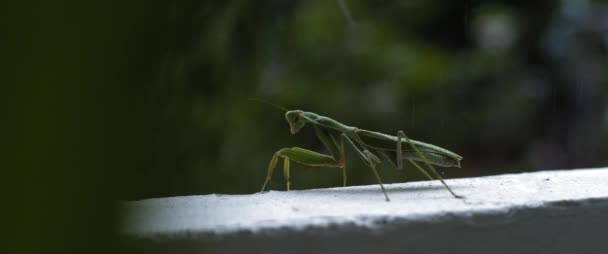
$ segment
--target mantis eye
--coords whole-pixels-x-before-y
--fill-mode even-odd
[[[299,116],[295,116],[294,121],[295,122],[297,122],[299,120]]]

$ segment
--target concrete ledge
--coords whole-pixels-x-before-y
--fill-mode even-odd
[[[447,253],[593,253],[602,252],[608,229],[608,168],[552,171],[447,180],[457,194],[464,195],[465,199],[455,199],[437,181],[391,184],[385,186],[392,201],[386,203],[377,185],[283,192],[277,191],[247,195],[211,195],[163,198],[121,203],[121,209],[124,213],[121,232],[127,244],[138,250],[150,253],[355,253],[416,253],[420,252]]]

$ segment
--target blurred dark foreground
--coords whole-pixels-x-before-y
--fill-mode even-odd
[[[3,253],[109,253],[124,250],[113,234],[116,221],[115,201],[167,196],[219,193],[254,193],[261,187],[271,155],[280,148],[296,146],[325,152],[310,128],[292,137],[281,111],[247,99],[255,96],[290,108],[312,111],[354,126],[393,134],[402,129],[412,138],[444,147],[464,156],[463,169],[442,169],[445,178],[564,168],[601,166],[607,164],[608,112],[608,3],[604,1],[320,1],[270,1],[139,1],[91,3],[64,1],[13,1],[2,4],[2,57],[5,63],[1,81],[6,112],[3,116],[2,188],[5,231],[10,232]],[[342,173],[329,169],[310,169],[292,164],[293,189],[339,186]],[[350,151],[349,185],[375,184],[372,175]],[[381,170],[384,182],[402,181],[402,175],[384,166]],[[279,191],[285,187],[279,169],[271,188]],[[422,181],[423,177],[407,169],[406,179]]]

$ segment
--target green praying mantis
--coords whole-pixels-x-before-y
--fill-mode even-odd
[[[446,149],[430,144],[409,139],[403,131],[398,131],[396,136],[388,135],[383,133],[366,130],[343,124],[333,119],[310,112],[299,110],[289,110],[271,103],[262,101],[284,110],[286,119],[290,127],[291,133],[295,135],[307,124],[313,125],[317,137],[328,151],[329,155],[319,153],[298,147],[286,148],[281,149],[274,154],[268,166],[266,179],[261,189],[262,193],[270,181],[279,158],[283,158],[283,168],[287,191],[289,191],[291,183],[290,176],[290,165],[291,161],[311,167],[330,167],[342,169],[343,185],[346,186],[347,179],[345,155],[344,151],[346,142],[356,151],[356,153],[372,171],[385,197],[386,201],[390,201],[377,170],[375,166],[383,161],[375,154],[392,163],[387,152],[396,152],[396,165],[392,165],[399,169],[403,169],[403,160],[407,160],[430,180],[434,180],[432,176],[415,161],[423,162],[450,193],[456,198],[463,198],[453,192],[437,172],[433,165],[445,167],[460,167],[460,161],[462,157]],[[405,145],[409,145],[410,149],[404,149]],[[339,142],[335,135],[339,134]]]

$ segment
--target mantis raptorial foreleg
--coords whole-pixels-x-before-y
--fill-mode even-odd
[[[290,161],[288,157],[284,158],[284,175],[286,182],[286,188],[288,192],[290,189],[291,184],[290,179]]]
[[[279,152],[275,153],[272,158],[269,164],[267,171],[267,176],[262,188],[261,191],[262,192],[264,191],[266,186],[271,180],[272,175],[276,166],[277,161],[280,155],[279,154],[280,150]]]
[[[334,159],[333,157],[297,147],[291,148],[284,148],[276,152],[272,158],[267,169],[267,176],[261,191],[264,191],[267,185],[271,180],[275,168],[279,158],[283,158],[284,162],[283,166],[284,174],[286,180],[287,190],[289,190],[291,185],[290,178],[290,161],[292,160],[298,163],[309,166],[335,167],[342,168],[344,164]]]
[[[372,153],[366,149],[362,152],[345,133],[341,134],[340,144],[338,145],[334,138],[333,138],[322,131],[318,131],[318,135],[323,142],[323,143],[336,148],[335,153],[340,156],[337,160],[334,157],[318,153],[308,150],[296,147],[292,148],[284,148],[275,153],[270,162],[267,171],[267,176],[261,191],[264,191],[267,185],[271,180],[275,168],[279,158],[284,159],[284,167],[283,165],[284,175],[286,180],[287,190],[289,190],[291,185],[290,178],[290,160],[308,166],[314,166],[335,167],[342,168],[343,172],[343,184],[346,185],[346,167],[344,157],[344,140],[348,141],[362,159],[371,168],[373,173],[376,178],[387,201],[391,200],[389,199],[378,172],[377,171],[375,166],[380,160]]]
[[[444,186],[454,197],[458,198],[462,198],[462,196],[456,195],[449,187],[444,181],[433,166],[428,160],[424,154],[422,154],[415,144],[408,138],[404,132],[400,130],[397,134],[398,139],[397,146],[397,158],[398,168],[402,168],[402,151],[401,144],[402,146],[401,140],[402,138],[406,140],[410,145],[418,156],[422,159],[425,164],[430,170]],[[431,180],[434,180],[427,172],[414,161],[410,159],[408,159],[415,167]]]

